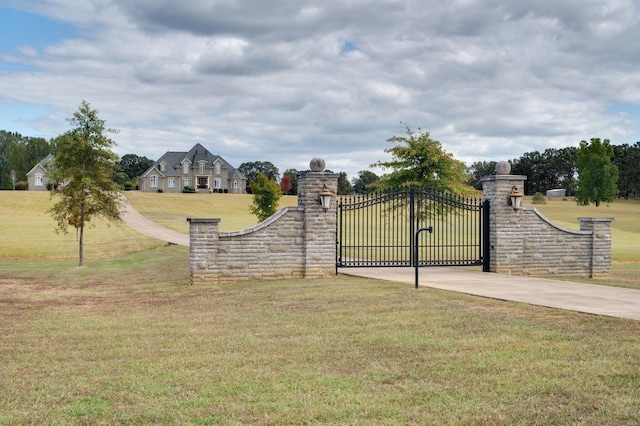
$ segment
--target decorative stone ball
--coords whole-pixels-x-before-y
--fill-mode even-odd
[[[310,168],[312,172],[322,172],[325,168],[325,161],[321,158],[313,158],[310,162]]]
[[[499,175],[507,175],[510,173],[511,169],[511,164],[507,161],[499,161],[496,165],[496,174]]]

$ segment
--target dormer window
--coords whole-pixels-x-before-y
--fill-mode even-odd
[[[215,174],[218,175],[221,173],[221,168],[220,163],[216,163],[215,166]]]
[[[189,165],[187,161],[186,161],[184,162],[183,163],[183,174],[188,174],[189,172]]]
[[[164,161],[160,163],[160,170],[161,172],[165,172],[166,170],[166,161],[165,163]]]
[[[199,165],[200,174],[204,174],[205,172],[205,163],[201,162]]]

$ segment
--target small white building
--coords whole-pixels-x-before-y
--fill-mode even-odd
[[[48,171],[46,167],[48,163],[54,159],[54,155],[49,154],[42,160],[37,164],[28,172],[26,174],[28,182],[28,190],[44,191],[48,190],[47,186],[48,180]]]
[[[546,196],[549,197],[565,197],[566,195],[566,189],[552,189],[546,191]]]

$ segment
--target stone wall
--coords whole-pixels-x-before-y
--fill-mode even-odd
[[[334,276],[336,272],[336,213],[337,173],[310,172],[298,178],[298,207],[283,208],[270,218],[256,226],[237,232],[219,232],[220,219],[190,218],[190,263],[191,283],[294,278],[318,278]],[[515,208],[508,202],[508,195],[514,185],[522,191],[525,176],[495,175],[483,178],[483,198],[490,202],[489,253],[489,272],[523,275],[568,275],[594,277],[607,275],[611,265],[611,218],[579,218],[580,230],[570,229],[554,224],[534,208],[529,207]],[[320,204],[318,195],[325,184],[334,195],[329,208],[325,213]]]
[[[298,187],[298,206],[280,209],[275,215],[253,227],[235,232],[218,232],[220,219],[192,218],[187,219],[190,223],[190,261],[191,284],[210,282],[216,283],[229,281],[296,278],[321,278],[335,275],[336,207],[335,194],[328,209],[325,213],[318,200],[318,195],[325,184],[333,194],[337,193],[337,174],[318,172],[312,172],[299,176]]]
[[[521,190],[526,176],[502,175],[483,177],[483,198],[489,200],[491,206],[489,239],[490,257],[490,271],[520,275],[564,275],[596,277],[608,274],[611,264],[611,218],[579,218],[580,230],[566,228],[553,223],[534,208],[526,207],[516,209],[510,204],[508,195],[514,186]]]

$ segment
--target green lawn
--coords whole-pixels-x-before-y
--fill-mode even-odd
[[[53,204],[48,192],[22,191],[0,191],[0,259],[27,259],[34,260],[57,259],[78,259],[78,245],[75,229],[71,227],[68,235],[56,233],[55,228],[56,224],[48,211]],[[144,236],[124,225],[111,225],[100,219],[92,221],[92,227],[87,228],[85,234],[85,256],[88,262],[93,259],[113,256],[122,253],[133,252],[151,249],[164,245],[164,243]]]
[[[261,281],[189,286],[188,248],[167,245],[118,226],[109,227],[100,222],[87,231],[87,268],[76,268],[76,237],[55,234],[53,222],[46,212],[51,202],[47,193],[0,191],[0,370],[0,425],[45,424],[166,424],[185,425],[240,424],[449,424],[453,425],[582,424],[628,425],[640,423],[640,322],[596,316],[494,300],[388,282],[341,276],[332,279]],[[247,210],[250,197],[219,194],[196,195],[128,193],[133,204],[147,216],[186,233],[186,217],[220,217],[230,230],[251,226],[256,220]],[[598,210],[601,216],[614,216],[614,268],[623,268],[632,278],[638,271],[638,203],[626,203]],[[576,226],[575,217],[594,215],[570,202],[556,201],[538,206],[544,214],[566,226]],[[295,196],[284,201],[295,206]]]
[[[547,424],[621,425],[640,424],[640,322],[596,316],[494,300],[388,282],[341,276],[323,280],[250,281],[217,285],[188,285],[187,247],[170,246],[95,260],[86,268],[75,268],[66,260],[0,262],[0,425],[74,424],[79,425],[147,424],[180,425],[250,424],[262,425],[299,424],[390,424],[508,425]]]
[[[250,212],[249,207],[252,202],[252,196],[247,194],[188,194],[146,193],[135,191],[125,193],[127,197],[132,204],[142,215],[167,227],[185,233],[189,233],[189,226],[186,220],[187,217],[209,218],[220,218],[220,232],[241,230],[252,226],[258,223],[257,217]],[[280,203],[280,207],[297,205],[297,196],[283,196]]]

